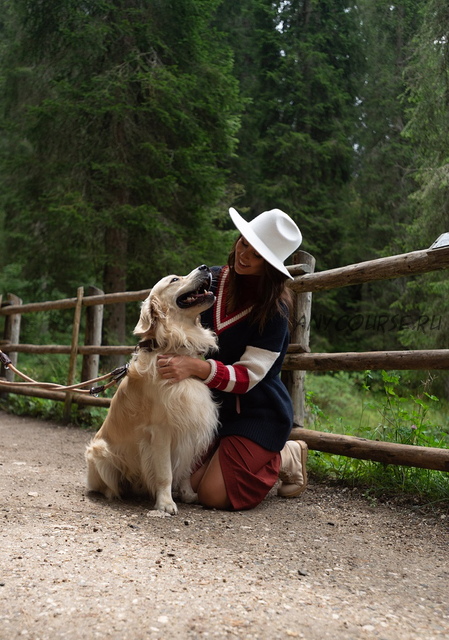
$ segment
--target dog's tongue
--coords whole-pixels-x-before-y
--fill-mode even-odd
[[[199,293],[197,292],[188,297],[186,300],[187,303],[193,302],[199,298],[201,298],[205,296],[208,292],[205,290],[201,293]]]

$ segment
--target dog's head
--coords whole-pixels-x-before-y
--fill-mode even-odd
[[[176,336],[177,332],[186,330],[190,327],[199,324],[198,318],[200,313],[212,306],[215,300],[215,296],[210,290],[212,279],[211,272],[207,266],[202,265],[185,276],[169,275],[160,280],[152,289],[150,294],[142,305],[139,321],[134,330],[134,334],[141,335],[142,339],[155,338],[158,344],[165,346],[169,340],[169,336]],[[175,342],[182,342],[181,338]]]

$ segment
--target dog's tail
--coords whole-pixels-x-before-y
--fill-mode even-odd
[[[87,463],[87,486],[89,491],[102,493],[109,499],[116,498],[120,498],[120,488],[123,475],[120,469],[120,460],[111,452],[106,441],[100,438],[93,441],[88,445],[85,455]]]

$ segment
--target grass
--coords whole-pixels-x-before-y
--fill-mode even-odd
[[[443,448],[449,448],[448,419],[448,403],[441,401],[430,391],[432,379],[428,378],[421,387],[413,393],[395,372],[367,372],[357,374],[343,372],[322,375],[306,374],[306,389],[308,414],[305,426],[316,430],[397,443]],[[366,496],[373,501],[389,496],[413,496],[427,503],[449,503],[449,475],[445,472],[379,463],[312,451],[309,456],[310,468],[317,477],[331,479],[352,486],[363,487]]]

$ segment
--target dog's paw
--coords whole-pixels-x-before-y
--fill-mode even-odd
[[[185,478],[180,482],[178,492],[178,496],[180,501],[184,503],[189,504],[198,503],[198,494],[194,492],[191,486],[190,478]]]
[[[162,500],[158,499],[155,504],[154,509],[160,511],[165,512],[171,515],[178,515],[178,509],[176,503],[172,499],[168,500]]]

